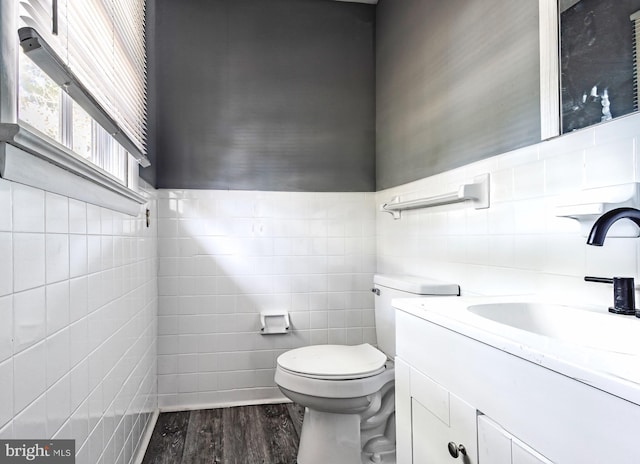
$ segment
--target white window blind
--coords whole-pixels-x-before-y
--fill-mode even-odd
[[[116,122],[119,130],[123,132],[142,156],[146,155],[146,64],[144,34],[144,0],[20,0],[20,26],[32,27],[53,49],[107,114]]]

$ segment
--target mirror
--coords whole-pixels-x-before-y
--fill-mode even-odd
[[[559,0],[560,48],[561,134],[569,132],[634,112],[638,110],[637,59],[636,48],[640,30],[640,0]]]

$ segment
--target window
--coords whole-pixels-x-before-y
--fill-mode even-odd
[[[20,53],[19,95],[18,118],[50,138],[72,150],[76,154],[114,177],[120,182],[127,186],[128,178],[127,174],[129,154],[77,103],[62,91],[60,87],[23,53]]]
[[[91,159],[93,152],[93,126],[94,122],[87,112],[82,109],[77,103],[73,102],[72,107],[72,150],[85,159]]]
[[[148,165],[145,148],[146,88],[144,36],[144,0],[29,0],[20,2],[20,34],[24,52],[20,53],[18,100],[18,119],[72,151],[76,155],[98,167],[126,186],[133,179],[129,172],[136,166],[129,158],[134,157],[140,164]]]
[[[18,111],[20,119],[36,128],[57,142],[61,142],[61,110],[62,92],[60,87],[52,80],[33,62],[21,53],[19,57],[19,104]]]

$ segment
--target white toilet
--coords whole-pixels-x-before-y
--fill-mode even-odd
[[[340,464],[395,463],[395,399],[394,395],[395,313],[390,301],[395,298],[453,295],[460,295],[459,285],[410,276],[376,275],[374,279],[376,332],[378,349],[368,344],[354,346],[338,345],[315,345],[292,350],[278,356],[275,377],[276,383],[284,394],[293,401],[306,407],[298,454],[298,464]]]

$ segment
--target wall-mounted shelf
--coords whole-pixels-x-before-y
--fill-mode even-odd
[[[562,197],[555,209],[555,216],[570,218],[579,221],[582,236],[587,237],[596,219],[603,214],[613,209],[621,207],[629,207],[638,208],[640,204],[640,183],[629,183],[597,188],[587,189]],[[608,237],[640,237],[638,227],[628,221],[619,221],[609,230]]]
[[[484,209],[489,207],[489,173],[474,178],[474,183],[460,185],[458,191],[414,200],[400,201],[400,197],[394,197],[391,202],[380,205],[380,211],[392,214],[394,219],[399,219],[401,216],[401,211],[445,205],[464,202],[468,202],[472,203],[475,209]]]

